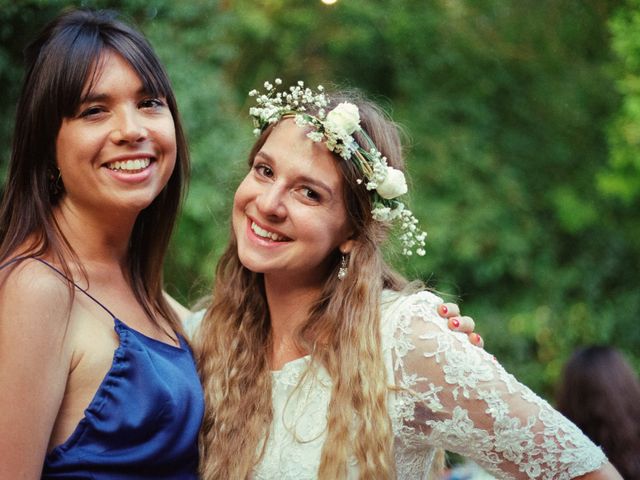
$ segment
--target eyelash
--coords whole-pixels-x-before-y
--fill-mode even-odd
[[[149,109],[158,109],[166,106],[166,103],[162,100],[158,98],[146,98],[138,103],[138,108]],[[102,113],[105,109],[101,106],[91,106],[82,111],[77,117],[83,118],[95,115]]]
[[[306,200],[314,202],[319,202],[322,200],[322,196],[315,190],[307,186],[303,186],[298,189]],[[273,170],[268,165],[262,164],[256,164],[253,168],[254,170],[259,176],[270,179],[273,175]]]
[[[254,166],[254,170],[260,175],[269,178],[273,175],[273,171],[272,170],[269,166],[262,164],[258,164]],[[266,173],[267,169],[269,172],[269,174]]]
[[[158,98],[149,98],[141,101],[140,104],[143,108],[158,108],[163,107],[167,104],[164,101]],[[145,106],[144,104],[151,104]]]
[[[305,197],[316,202],[321,200],[321,196],[314,190],[308,187],[302,187],[301,190],[304,191],[308,192],[312,194],[312,197],[305,193]]]
[[[102,107],[95,106],[91,106],[80,113],[79,117],[83,118],[86,117],[96,115],[102,112],[103,111]]]

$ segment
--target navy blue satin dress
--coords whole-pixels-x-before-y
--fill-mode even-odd
[[[76,284],[78,289],[102,307],[112,316],[120,344],[114,353],[113,363],[76,429],[66,441],[52,450],[46,457],[42,475],[43,479],[196,479],[198,464],[198,435],[204,411],[203,391],[196,371],[193,354],[182,336],[179,348],[151,338],[129,327],[117,318],[103,305]],[[56,268],[36,258],[61,274]]]

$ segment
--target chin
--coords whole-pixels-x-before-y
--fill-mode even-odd
[[[144,210],[153,204],[154,200],[159,196],[160,192],[157,193],[159,194],[146,196],[138,198],[132,199],[126,203],[125,208],[129,208],[136,211],[140,212]]]
[[[254,273],[265,273],[265,270],[263,266],[262,269],[258,263],[259,262],[252,262],[251,259],[248,259],[242,256],[243,255],[238,255],[239,260],[243,267],[250,271]]]

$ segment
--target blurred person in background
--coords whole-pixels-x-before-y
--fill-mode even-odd
[[[602,448],[611,462],[627,480],[640,480],[640,382],[637,375],[621,353],[611,346],[588,346],[575,351],[566,364],[557,390],[556,401],[558,410],[570,419],[588,436]]]

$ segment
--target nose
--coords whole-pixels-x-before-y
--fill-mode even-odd
[[[135,108],[128,107],[123,109],[115,115],[115,123],[112,132],[112,138],[114,142],[120,144],[133,143],[137,143],[146,139],[148,134],[147,130],[144,124],[141,113]]]
[[[287,193],[282,187],[277,184],[271,184],[256,197],[256,204],[257,208],[260,213],[271,220],[285,219],[286,214],[286,206],[284,200],[285,196]]]

